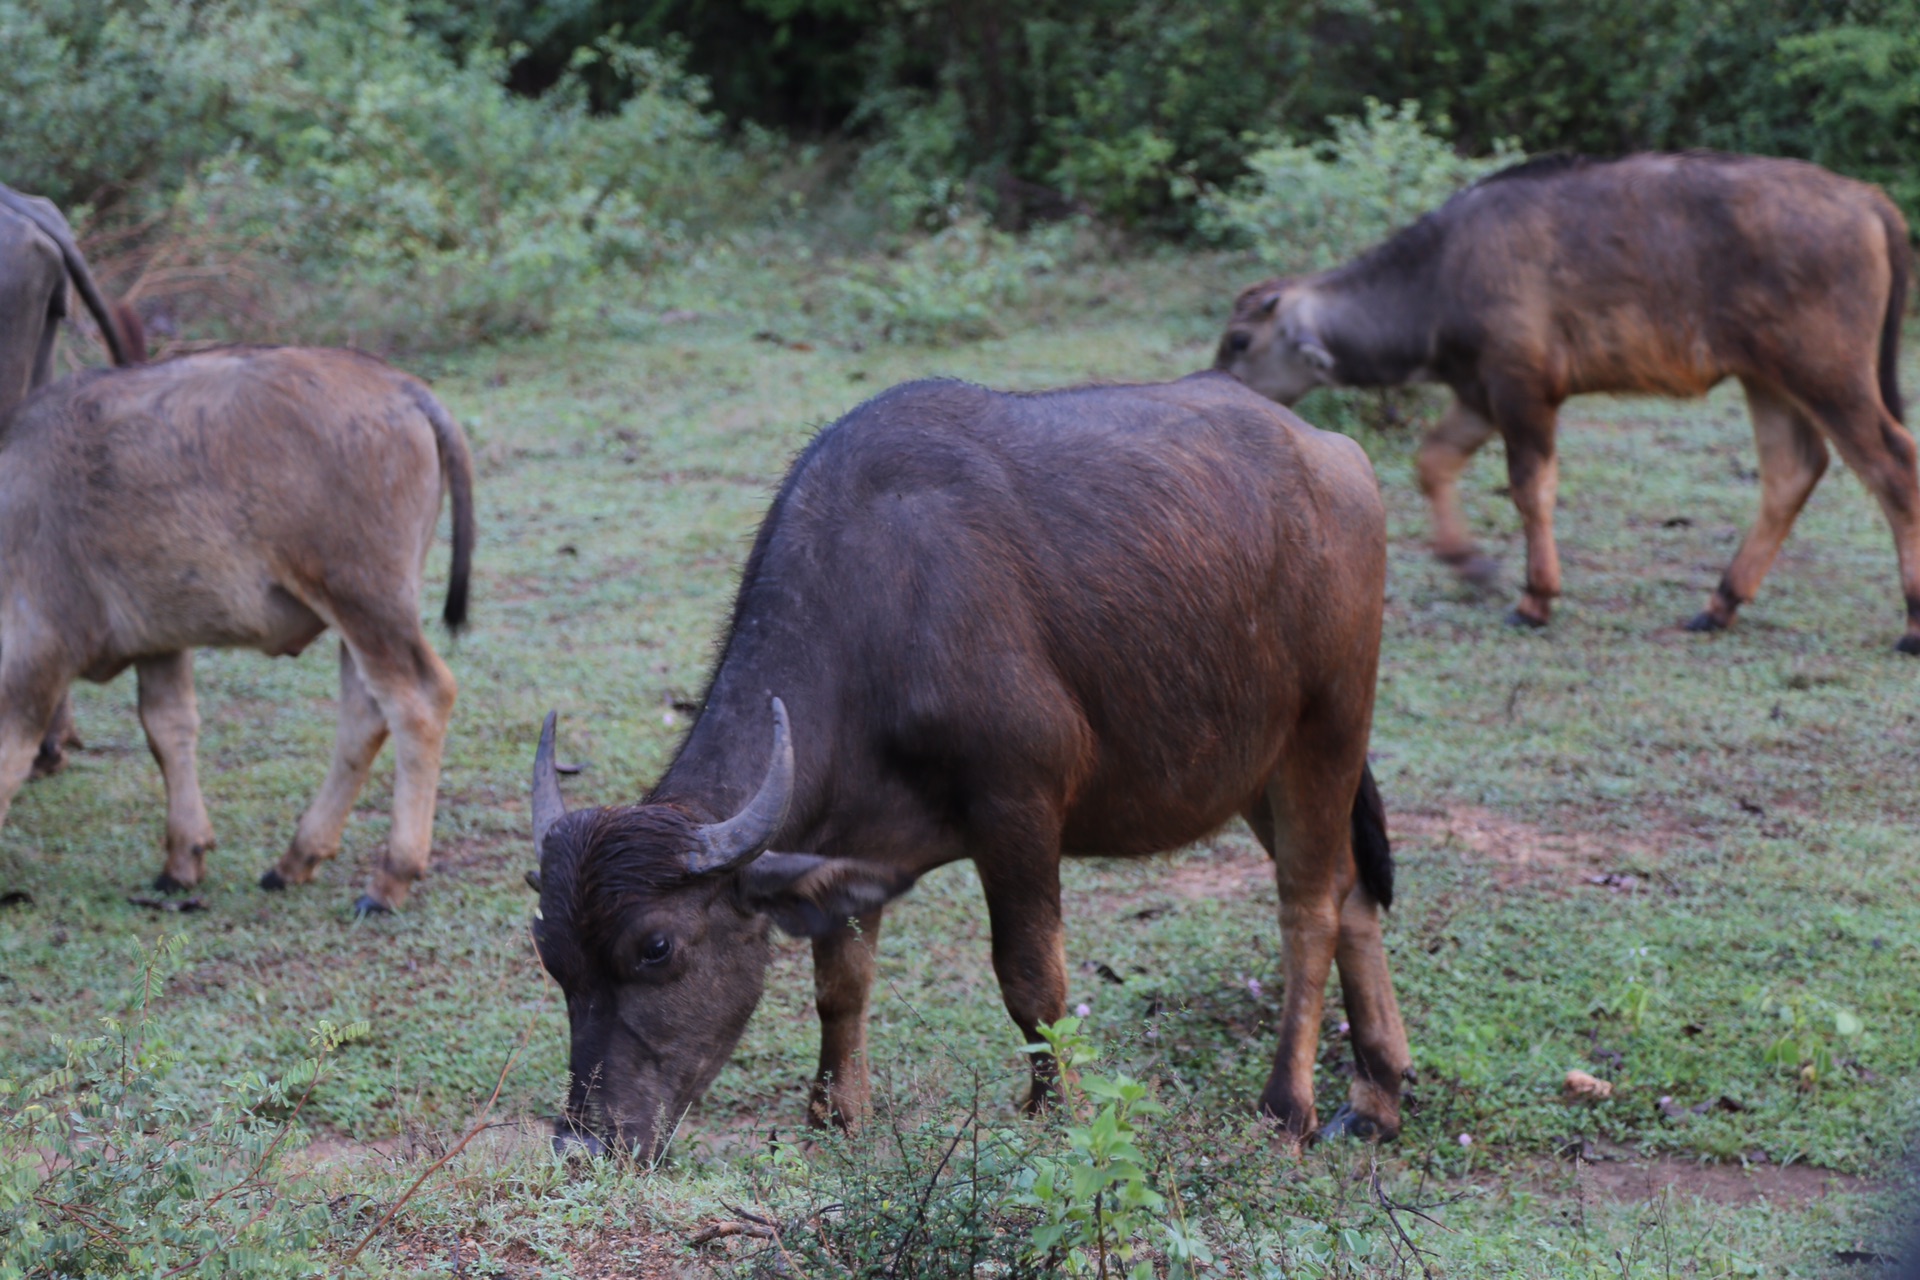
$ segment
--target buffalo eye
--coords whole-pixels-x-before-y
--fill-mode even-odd
[[[667,960],[672,950],[672,940],[665,935],[653,935],[642,942],[635,952],[636,964],[641,967],[657,966]]]
[[[1228,337],[1226,345],[1229,353],[1235,355],[1242,354],[1249,348],[1251,341],[1251,335],[1243,331],[1231,333]]]

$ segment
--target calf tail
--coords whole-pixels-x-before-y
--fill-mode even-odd
[[[433,427],[439,452],[443,477],[450,491],[452,512],[452,554],[448,591],[442,615],[449,632],[458,633],[466,624],[472,552],[475,539],[471,456],[464,433],[439,401],[422,384],[408,383],[416,403]]]
[[[107,304],[63,219],[47,216],[46,210],[0,183],[0,205],[31,222],[53,242],[60,252],[69,277],[101,331],[115,365],[123,366],[140,363],[146,359],[144,332],[131,310],[123,303],[113,308]]]
[[[1881,216],[1885,227],[1891,274],[1891,287],[1881,337],[1878,366],[1881,395],[1886,408],[1896,421],[1905,422],[1897,374],[1898,351],[1913,256],[1904,219],[1892,203],[1883,201]]]
[[[1393,900],[1393,860],[1387,831],[1383,801],[1369,765],[1364,768],[1352,809],[1352,848],[1360,883],[1368,895],[1382,908],[1390,908]]]

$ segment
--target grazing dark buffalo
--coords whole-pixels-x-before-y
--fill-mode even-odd
[[[1376,386],[1439,380],[1454,390],[1456,402],[1421,445],[1417,468],[1432,509],[1435,552],[1472,579],[1487,580],[1492,564],[1477,553],[1457,511],[1456,483],[1470,456],[1497,431],[1505,443],[1512,495],[1526,527],[1527,578],[1513,621],[1543,626],[1561,584],[1552,524],[1557,478],[1554,424],[1565,399],[1589,391],[1699,396],[1729,375],[1743,383],[1758,444],[1761,514],[1692,629],[1719,630],[1755,595],[1799,511],[1827,466],[1829,441],[1876,496],[1893,531],[1908,616],[1900,651],[1920,654],[1920,491],[1913,438],[1903,427],[1895,366],[1910,260],[1905,222],[1882,191],[1802,162],[1691,152],[1601,161],[1562,156],[1526,163],[1488,177],[1349,264],[1308,277],[1264,281],[1240,293],[1216,365],[1284,404],[1321,385]]]
[[[167,789],[167,859],[158,884],[169,889],[198,883],[213,836],[196,777],[197,716],[190,653],[199,646],[247,647],[296,655],[330,626],[339,630],[341,703],[332,769],[264,888],[311,880],[316,863],[336,853],[351,806],[389,732],[398,750],[388,854],[358,906],[363,911],[397,907],[427,865],[443,739],[455,694],[454,679],[426,641],[419,614],[423,567],[445,489],[453,496],[453,558],[444,621],[456,628],[464,621],[473,531],[470,460],[462,432],[422,383],[366,355],[330,349],[227,348],[131,369],[83,373],[42,390],[0,423],[0,820],[27,774],[41,735],[76,675],[100,682],[136,667],[140,716]]]
[[[50,201],[22,194],[0,183],[0,416],[51,379],[58,321],[67,314],[67,286],[69,279],[99,326],[115,363],[124,366],[145,359],[143,331],[133,311],[123,303],[106,304],[62,214]],[[66,746],[78,744],[68,703],[63,700],[35,759],[34,774],[51,774],[64,764]]]
[[[793,465],[757,535],[702,711],[670,767],[644,803],[565,813],[555,775],[551,716],[536,759],[532,810],[541,866],[537,946],[568,998],[572,1091],[556,1143],[654,1154],[728,1058],[761,994],[770,925],[812,938],[822,1039],[812,1118],[856,1118],[867,1104],[866,1013],[883,906],[936,866],[971,858],[984,885],[996,972],[1011,1016],[1025,1038],[1066,1012],[1067,985],[1059,878],[1061,855],[1144,855],[1183,846],[1242,814],[1276,862],[1286,990],[1278,1053],[1258,1106],[1296,1136],[1315,1127],[1313,1072],[1326,977],[1337,959],[1358,1063],[1349,1101],[1329,1130],[1392,1136],[1408,1051],[1381,941],[1378,910],[1391,900],[1391,867],[1380,801],[1365,771],[1385,582],[1383,513],[1368,461],[1350,440],[1317,431],[1226,378],[1205,373],[1174,384],[1013,395],[941,381],[895,387],[824,430]],[[1030,1105],[1045,1103],[1054,1066],[1036,1061]]]

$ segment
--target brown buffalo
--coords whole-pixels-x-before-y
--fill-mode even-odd
[[[0,819],[29,771],[40,736],[75,676],[105,682],[132,665],[138,673],[140,717],[167,788],[167,859],[158,884],[169,889],[199,882],[213,834],[196,778],[197,714],[190,667],[194,647],[249,647],[296,655],[331,625],[341,633],[339,721],[332,769],[264,888],[311,880],[317,862],[336,854],[350,808],[389,732],[398,750],[389,850],[358,910],[397,907],[427,865],[443,739],[455,694],[454,679],[428,643],[419,617],[423,562],[433,538],[444,489],[452,493],[454,544],[444,621],[454,629],[464,622],[473,531],[470,459],[462,432],[421,382],[357,352],[312,349],[227,348],[131,369],[83,373],[44,389],[0,423]]]
[[[566,993],[571,1027],[571,1099],[556,1142],[654,1153],[728,1058],[761,995],[769,925],[812,938],[822,1039],[812,1116],[854,1118],[867,1106],[866,1015],[883,906],[934,867],[971,858],[984,885],[995,967],[1007,1008],[1024,1038],[1066,1013],[1067,983],[1059,873],[1062,855],[1140,856],[1189,844],[1241,814],[1274,858],[1286,985],[1277,1056],[1258,1106],[1297,1136],[1315,1127],[1314,1066],[1326,978],[1337,960],[1353,1035],[1357,1075],[1330,1132],[1393,1135],[1408,1052],[1383,950],[1377,910],[1391,901],[1391,857],[1366,758],[1383,604],[1383,508],[1365,454],[1215,374],[1176,383],[1013,396],[957,383],[913,383],[881,394],[821,433],[792,466],[759,531],[700,714],[666,773],[643,803],[564,813],[554,769],[551,717],[534,766],[540,956]],[[1030,1102],[1045,1101],[1053,1075],[1037,1060]]]
[[[1505,442],[1512,496],[1524,520],[1527,584],[1512,620],[1543,626],[1561,582],[1552,524],[1557,477],[1554,424],[1562,401],[1588,391],[1699,396],[1729,375],[1742,381],[1758,441],[1761,513],[1692,630],[1723,629],[1756,593],[1802,505],[1827,467],[1829,442],[1877,498],[1893,531],[1908,618],[1899,650],[1920,654],[1920,491],[1913,438],[1902,425],[1895,365],[1910,262],[1906,223],[1882,191],[1799,161],[1691,152],[1600,161],[1564,156],[1529,162],[1488,177],[1351,263],[1312,276],[1264,281],[1240,293],[1216,365],[1285,404],[1317,386],[1379,386],[1438,380],[1453,389],[1456,402],[1421,445],[1417,468],[1432,509],[1435,552],[1470,577],[1486,580],[1492,565],[1477,553],[1457,511],[1456,481],[1473,453],[1497,431]]]
[[[0,416],[51,379],[58,321],[68,314],[68,281],[96,320],[115,364],[125,366],[145,359],[144,334],[136,316],[124,303],[108,304],[101,294],[62,214],[49,200],[25,195],[0,184]],[[51,774],[64,764],[66,746],[79,744],[67,701],[63,699],[35,760],[34,774]]]

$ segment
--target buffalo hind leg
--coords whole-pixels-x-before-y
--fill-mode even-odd
[[[64,667],[53,651],[36,648],[29,626],[15,626],[0,649],[0,826],[4,825],[12,800],[27,781],[48,728],[61,701],[65,698],[74,673]]]
[[[1479,587],[1491,586],[1497,574],[1497,563],[1481,552],[1466,529],[1458,504],[1458,480],[1476,452],[1493,436],[1495,429],[1491,423],[1456,399],[1442,420],[1425,436],[1419,449],[1416,466],[1421,489],[1429,502],[1433,550],[1436,558],[1452,567],[1461,578]]]
[[[1829,465],[1829,452],[1817,429],[1794,404],[1775,391],[1748,380],[1743,381],[1756,440],[1762,493],[1760,513],[1725,574],[1713,591],[1704,610],[1686,625],[1689,630],[1699,632],[1719,630],[1731,625],[1738,608],[1754,598],[1799,513]]]
[[[1067,977],[1056,836],[1047,842],[1028,840],[1020,847],[1003,843],[991,856],[976,859],[989,911],[993,964],[1007,1010],[1029,1045],[1039,1041],[1038,1027],[1059,1021],[1066,1013]],[[1034,1054],[1031,1069],[1031,1088],[1023,1110],[1034,1114],[1050,1105],[1059,1086],[1058,1063],[1048,1054]]]
[[[1561,577],[1553,524],[1558,472],[1555,444],[1555,409],[1540,402],[1500,414],[1506,448],[1511,494],[1522,520],[1526,545],[1526,583],[1524,592],[1507,620],[1517,626],[1542,627],[1549,623],[1553,599],[1560,594]]]
[[[291,844],[275,866],[261,876],[260,886],[272,890],[310,882],[319,863],[337,854],[353,805],[365,785],[374,762],[388,735],[388,723],[362,678],[348,646],[342,642],[339,654],[339,699],[334,752],[326,779],[300,820]]]
[[[205,855],[214,845],[214,835],[197,778],[197,740],[199,724],[190,650],[143,659],[136,664],[139,714],[151,752],[162,773],[167,796],[166,863],[154,883],[160,891],[183,890],[199,883],[203,876]]]
[[[367,892],[354,905],[359,914],[383,912],[403,906],[414,882],[424,875],[428,867],[445,735],[456,695],[455,678],[428,643],[416,616],[410,614],[403,621],[397,617],[385,627],[364,630],[342,622],[344,635],[360,675],[380,709],[395,742],[396,759],[389,844],[385,857],[376,865]]]
[[[1273,859],[1279,893],[1284,983],[1279,1041],[1272,1070],[1258,1107],[1297,1142],[1317,1129],[1313,1079],[1327,979],[1337,959],[1355,1054],[1356,1074],[1348,1102],[1328,1124],[1325,1134],[1385,1139],[1398,1135],[1400,1086],[1411,1061],[1380,933],[1378,909],[1360,885],[1352,855],[1352,797],[1359,768],[1350,751],[1324,751],[1301,745],[1290,750],[1281,768],[1246,813],[1250,825]]]
[[[809,1121],[816,1127],[856,1124],[866,1113],[870,1096],[869,1070],[866,1047],[868,1002],[873,979],[883,911],[875,910],[856,918],[858,927],[843,926],[813,941],[816,1004],[821,1026],[819,1067],[810,1094]]]
[[[49,777],[57,773],[67,764],[67,749],[83,747],[84,743],[78,731],[72,711],[70,694],[62,697],[53,719],[41,742],[31,772],[33,778]]]
[[[1826,429],[1834,446],[1879,502],[1894,539],[1907,618],[1905,632],[1895,647],[1902,653],[1920,655],[1920,475],[1916,471],[1915,439],[1884,405],[1870,377],[1854,390],[1826,397],[1806,397],[1815,420]]]

